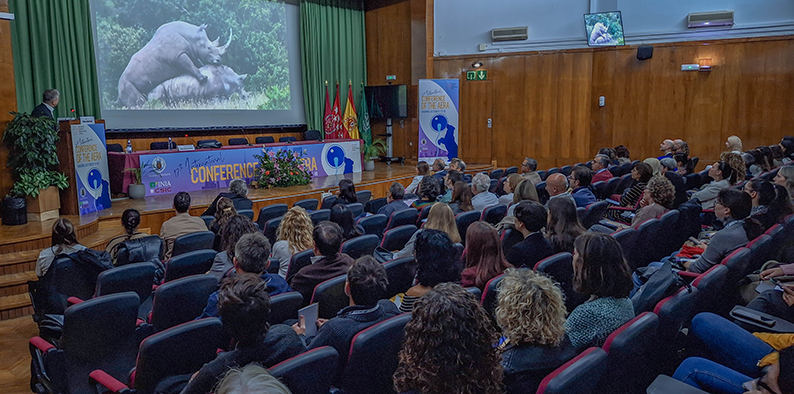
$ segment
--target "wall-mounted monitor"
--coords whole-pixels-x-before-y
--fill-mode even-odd
[[[624,33],[621,12],[619,11],[607,12],[585,14],[584,17],[588,42],[588,46],[612,46],[625,45]]]
[[[408,118],[407,103],[407,85],[386,85],[382,86],[365,86],[365,94],[371,119],[404,118]]]

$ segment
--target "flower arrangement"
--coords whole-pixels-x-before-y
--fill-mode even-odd
[[[259,160],[258,177],[258,187],[263,188],[286,187],[297,185],[305,185],[311,182],[311,176],[308,166],[304,165],[303,156],[306,151],[293,151],[285,149],[281,149],[277,151],[262,149],[262,155],[254,155]]]

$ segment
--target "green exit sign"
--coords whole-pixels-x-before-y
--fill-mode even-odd
[[[466,74],[466,80],[469,81],[483,81],[487,80],[487,70],[476,70],[472,71],[467,71]]]

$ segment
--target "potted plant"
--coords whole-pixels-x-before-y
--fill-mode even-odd
[[[133,177],[133,183],[128,186],[128,194],[131,199],[143,199],[145,196],[146,187],[142,184],[142,175],[145,173],[149,174],[153,169],[151,163],[143,163],[140,168],[128,168],[123,171],[130,172]]]
[[[368,143],[365,139],[362,148],[362,152],[364,160],[364,170],[369,171],[374,171],[374,160],[387,153],[387,146],[385,142],[381,139],[375,139]]]
[[[11,169],[15,184],[5,199],[12,200],[26,197],[27,220],[42,221],[57,217],[60,204],[58,193],[58,189],[65,189],[68,185],[67,177],[54,169],[59,163],[56,145],[59,139],[53,119],[44,117],[33,117],[29,114],[12,112],[14,119],[7,124],[3,139],[10,151],[7,167]],[[20,203],[16,201],[3,202],[3,210],[14,205],[19,213]],[[7,222],[4,210],[4,224],[12,224],[13,220]]]

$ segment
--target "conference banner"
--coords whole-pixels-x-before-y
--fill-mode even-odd
[[[436,159],[440,158],[447,162],[451,159],[458,157],[459,95],[460,88],[458,79],[419,79],[419,147],[418,156],[419,160],[432,164]]]
[[[101,123],[83,123],[71,125],[72,140],[76,177],[75,182],[78,192],[79,213],[81,215],[105,209],[111,207],[111,199],[109,187],[109,175],[107,157],[105,133],[105,125]]]
[[[142,182],[146,187],[146,196],[172,194],[182,191],[193,191],[226,188],[232,180],[239,178],[249,183],[257,178],[259,161],[255,156],[266,154],[271,151],[286,150],[300,154],[304,163],[309,169],[313,177],[319,177],[349,173],[359,173],[362,169],[362,164],[359,140],[326,143],[285,145],[264,148],[260,147],[149,154],[140,156],[142,175]]]

